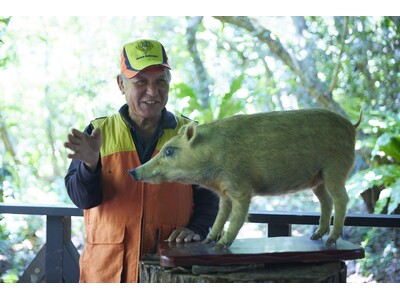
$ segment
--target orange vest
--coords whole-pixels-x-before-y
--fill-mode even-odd
[[[122,279],[126,282],[138,282],[138,267],[140,256],[146,253],[155,253],[157,243],[167,238],[175,228],[187,226],[193,209],[192,186],[174,183],[165,183],[154,185],[136,182],[132,179],[127,171],[140,165],[140,161],[128,126],[119,113],[108,117],[92,121],[93,126],[101,129],[103,141],[101,151],[103,200],[101,205],[84,211],[84,217],[86,232],[86,244],[80,259],[80,282],[118,282]],[[165,129],[163,135],[159,140],[153,155],[157,154],[166,141],[177,134],[180,127],[187,123],[186,119],[177,117],[178,124],[175,129]]]

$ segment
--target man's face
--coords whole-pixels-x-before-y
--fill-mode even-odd
[[[126,80],[124,85],[120,79],[119,82],[119,86],[125,97],[130,110],[130,115],[133,120],[137,122],[141,122],[147,120],[158,120],[161,115],[161,112],[165,106],[168,100],[169,86],[169,80],[166,74],[165,68],[161,66],[155,66],[147,68],[131,79]]]

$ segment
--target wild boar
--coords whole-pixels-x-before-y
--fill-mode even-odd
[[[354,162],[356,129],[361,121],[362,114],[355,125],[342,116],[325,109],[304,109],[300,110],[261,113],[246,115],[237,115],[202,125],[192,122],[181,129],[178,135],[169,140],[155,157],[145,164],[129,172],[135,180],[156,184],[164,181],[197,184],[214,191],[220,196],[219,211],[212,228],[204,242],[208,243],[215,240],[221,233],[227,220],[231,217],[229,226],[225,234],[217,241],[216,249],[231,245],[246,220],[251,198],[255,195],[281,195],[311,188],[320,201],[321,213],[318,227],[311,239],[319,239],[329,232],[333,205],[335,211],[333,228],[326,242],[327,246],[333,244],[341,235],[347,210],[348,197],[345,186],[345,182]]]

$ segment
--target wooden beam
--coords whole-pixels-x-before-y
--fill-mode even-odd
[[[33,215],[61,216],[83,216],[83,210],[76,207],[71,206],[51,205],[18,204],[14,204],[0,203],[0,213],[16,214]]]

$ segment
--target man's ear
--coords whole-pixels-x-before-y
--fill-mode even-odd
[[[124,87],[124,83],[123,79],[121,75],[117,75],[117,83],[120,90],[122,94],[125,94]]]

